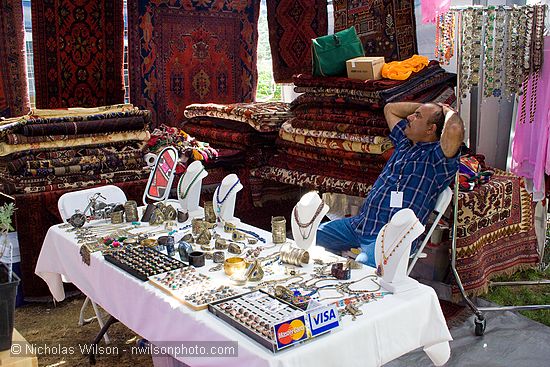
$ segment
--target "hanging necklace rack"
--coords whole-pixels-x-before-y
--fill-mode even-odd
[[[486,324],[486,320],[483,312],[509,310],[525,310],[548,309],[550,305],[515,306],[493,307],[477,307],[467,295],[457,270],[456,266],[458,213],[458,189],[459,185],[454,185],[453,196],[453,215],[451,245],[451,271],[462,298],[475,315],[474,323],[475,325],[475,333],[478,337],[484,334]],[[497,6],[497,10],[502,8],[506,13],[506,22],[508,22],[504,38],[507,45],[504,53],[500,56],[511,61],[509,51],[511,42],[510,37],[516,36],[517,29],[512,28],[509,18],[517,15],[519,7],[501,6]],[[457,41],[457,59],[458,67],[457,90],[462,91],[463,76],[461,75],[462,65],[464,61],[464,52],[462,38],[458,36]],[[458,34],[461,34],[463,28],[463,10],[475,7],[473,6],[454,6],[450,9],[456,13],[456,18]],[[501,75],[501,79],[508,85],[512,85],[513,80],[508,69],[504,69]],[[457,92],[457,105],[458,113],[460,116],[462,94]],[[458,171],[455,176],[455,182],[458,182],[459,176]],[[546,13],[546,5],[542,5],[543,8],[542,13]],[[536,23],[541,24],[540,20],[535,20]],[[545,33],[543,30],[536,34]],[[475,6],[483,9],[483,6]],[[542,43],[540,47],[542,53]],[[512,69],[513,72],[518,69]],[[511,82],[507,81],[512,78]],[[540,17],[545,18],[541,14]],[[534,60],[538,60],[536,56]],[[540,62],[542,65],[542,57]],[[523,81],[520,78],[519,82]],[[544,41],[542,39],[539,43]]]

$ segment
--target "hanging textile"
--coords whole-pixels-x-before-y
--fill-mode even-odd
[[[449,0],[421,0],[421,4],[422,22],[425,23],[435,23],[438,16],[445,13],[449,10],[451,1]]]
[[[123,0],[101,0],[85,2],[74,0],[33,0],[31,5],[32,13],[33,41],[36,94],[36,108],[90,107],[122,103],[124,99],[123,70]]]
[[[544,172],[550,173],[550,158],[547,154],[548,140],[550,125],[549,117],[550,109],[550,37],[546,37],[544,47],[544,63],[540,72],[540,76],[534,74],[525,82],[527,93],[520,97],[519,105],[526,103],[527,111],[518,110],[516,121],[515,132],[512,144],[512,154],[511,171],[516,174],[532,181],[534,200],[538,201],[545,198]],[[538,89],[533,96],[531,86],[536,81],[539,85]],[[531,111],[533,107],[529,101],[536,99],[538,105],[535,111]],[[526,120],[522,123],[522,112]]]
[[[274,79],[277,82],[292,83],[292,74],[311,73],[312,64],[311,45],[311,39],[327,34],[327,0],[267,0],[267,13]]]
[[[364,47],[366,56],[384,56],[387,62],[395,60],[402,60],[408,58],[417,53],[417,47],[414,5],[414,0],[382,0],[378,1],[366,0],[334,0],[334,27],[335,33],[354,25]]]
[[[128,2],[130,95],[132,103],[152,111],[154,126],[162,123],[173,126],[179,125],[184,118],[185,107],[190,104],[207,102],[222,103],[249,102],[254,100],[257,80],[257,50],[258,33],[257,29],[260,1],[251,0],[235,1],[214,0],[210,1],[198,1],[138,0]]]
[[[10,117],[23,115],[28,113],[30,109],[26,71],[24,33],[22,2],[19,0],[0,0],[0,117]]]

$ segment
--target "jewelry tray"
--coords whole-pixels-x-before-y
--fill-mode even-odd
[[[190,268],[172,270],[168,272],[153,275],[149,277],[149,282],[154,286],[160,289],[181,303],[192,309],[197,311],[206,309],[210,302],[204,303],[196,303],[190,300],[189,297],[204,285],[205,291],[209,289],[215,289],[221,287],[211,283],[211,278],[207,276],[197,272],[194,275],[194,281],[176,289],[172,289],[164,284],[158,279],[176,272],[183,271],[187,271],[192,272],[195,268],[189,267]],[[232,297],[237,296],[244,291],[228,286],[226,288],[227,294],[222,297],[216,299],[214,302],[220,302]],[[201,285],[196,283],[202,278],[203,282]]]
[[[142,281],[147,281],[149,276],[155,275],[168,271],[164,269],[155,273],[147,274],[138,270],[131,266],[127,264],[121,262],[114,256],[110,254],[104,254],[104,259],[108,262],[123,270],[133,276]],[[130,251],[142,251],[141,257],[145,256],[149,253],[158,256],[172,270],[189,266],[184,263],[178,260],[156,250],[151,248],[143,247],[135,247],[127,250]],[[131,255],[136,257],[137,255]]]
[[[276,302],[285,307],[288,313],[295,312],[303,312],[303,311],[291,304],[277,298],[262,290],[258,290],[256,291],[249,292],[233,297],[212,303],[208,305],[208,310],[213,314],[225,322],[246,335],[269,350],[274,353],[278,352],[276,340],[267,337],[254,330],[243,323],[239,322],[227,312],[219,306],[229,302],[250,296],[256,293],[261,293],[263,297],[268,297],[271,301]],[[253,302],[240,300],[242,306],[248,310],[253,309]],[[283,318],[270,325],[270,330],[272,330],[274,324],[287,320],[291,317]],[[258,310],[258,314],[265,313],[263,310]]]

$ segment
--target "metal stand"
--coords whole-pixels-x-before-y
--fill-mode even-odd
[[[503,311],[516,311],[529,310],[550,309],[550,305],[536,305],[514,306],[484,307],[477,307],[469,298],[466,294],[459,275],[456,269],[456,238],[458,207],[458,189],[459,175],[457,171],[455,178],[453,205],[453,222],[452,235],[451,258],[451,269],[462,297],[465,302],[475,315],[474,323],[476,336],[482,336],[486,328],[486,320],[484,312]],[[457,44],[458,57],[457,84],[457,109],[460,116],[461,99],[460,90],[460,74],[462,58],[462,41],[461,37],[462,33],[462,14],[459,10],[465,7],[452,7],[451,10],[457,11],[457,27],[458,31]],[[533,285],[550,284],[550,280],[543,280],[532,282],[527,281],[519,282],[491,282],[490,285],[504,286]],[[478,84],[483,85],[482,78]]]

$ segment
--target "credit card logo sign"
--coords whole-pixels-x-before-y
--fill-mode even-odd
[[[275,332],[277,343],[278,350],[280,349],[294,344],[302,340],[307,339],[307,335],[304,316],[275,325]]]
[[[338,312],[335,306],[332,305],[327,307],[323,307],[319,309],[314,310],[308,314],[308,318],[310,329],[312,336],[316,336],[323,333],[327,332],[339,326],[339,321]]]

